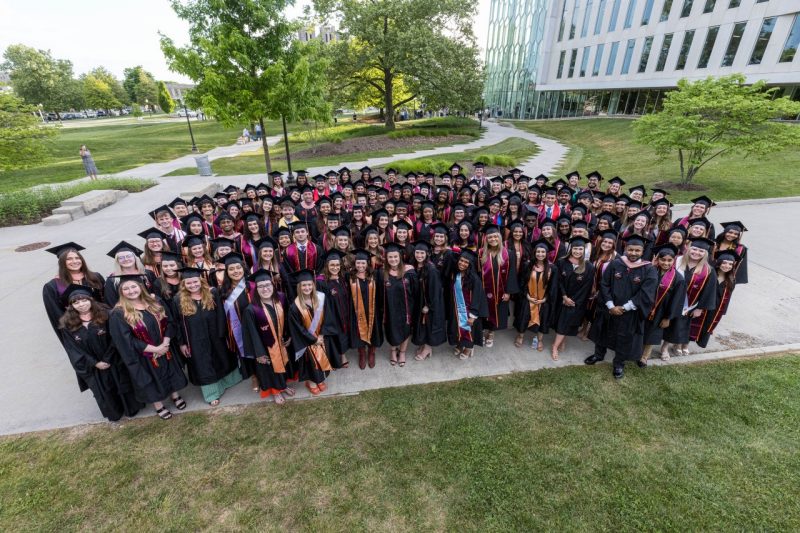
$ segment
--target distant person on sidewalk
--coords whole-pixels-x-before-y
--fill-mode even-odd
[[[89,150],[86,145],[81,145],[79,152],[85,169],[85,171],[91,180],[97,180],[98,178],[97,174],[98,172],[92,156]]]
[[[258,142],[259,141],[261,140],[262,132],[260,124],[256,124],[255,127],[255,138]]]

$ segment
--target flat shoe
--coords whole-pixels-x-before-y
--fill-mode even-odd
[[[323,382],[322,382],[317,385],[317,386],[320,391],[323,392],[327,390],[327,385]]]

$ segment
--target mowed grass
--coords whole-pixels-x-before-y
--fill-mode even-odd
[[[293,169],[305,169],[317,167],[337,167],[344,162],[365,160],[377,157],[385,157],[400,153],[405,153],[452,145],[454,141],[441,137],[458,135],[464,137],[457,143],[468,143],[481,134],[478,123],[471,119],[455,117],[444,117],[398,122],[396,131],[389,131],[381,124],[349,123],[343,120],[337,125],[322,129],[317,134],[317,147],[322,155],[326,144],[339,144],[344,140],[365,137],[392,139],[415,136],[421,139],[412,146],[383,148],[329,156],[312,156],[298,157],[294,154],[312,149],[308,129],[298,129],[289,139],[291,161]],[[263,150],[254,151],[215,160],[211,164],[214,173],[221,175],[235,175],[265,173],[265,164]],[[272,169],[287,172],[288,166],[285,156],[285,146],[282,139],[269,147]],[[172,171],[168,176],[196,175],[198,170],[193,166]]]
[[[0,194],[46,183],[59,183],[85,177],[85,172],[78,152],[81,145],[86,144],[91,151],[100,175],[114,173],[150,163],[167,161],[191,153],[191,141],[185,120],[166,123],[152,123],[145,120],[136,123],[60,129],[58,135],[48,142],[50,158],[47,164],[24,170],[0,172]],[[202,153],[218,146],[234,145],[243,128],[227,128],[214,120],[200,121],[192,120],[192,128],[198,148]],[[269,123],[266,130],[269,135],[276,134],[280,128],[280,123]]]
[[[289,402],[282,409],[269,402],[236,409],[180,415],[168,423],[153,418],[127,423],[121,428],[103,426],[0,439],[0,526],[4,530],[303,530],[307,531],[760,530],[798,531],[800,523],[797,489],[800,484],[800,394],[800,354],[779,357],[630,370],[620,383],[611,379],[609,366],[564,368],[500,377],[372,391],[355,396]]]
[[[665,161],[659,161],[651,148],[634,143],[633,138],[633,119],[588,119],[541,121],[512,121],[515,127],[558,140],[571,147],[568,156],[557,172],[560,176],[576,168],[583,176],[596,169],[607,179],[617,175],[626,181],[626,187],[642,183],[651,188],[658,182],[680,182],[680,168],[677,154]],[[730,200],[800,195],[800,181],[792,170],[800,165],[800,149],[778,151],[764,159],[735,155],[714,159],[703,167],[693,183],[702,187],[703,191],[682,191],[672,188],[670,198],[674,203],[685,202],[701,194],[706,194],[715,200]]]
[[[506,170],[518,165],[537,154],[539,150],[538,145],[531,141],[516,137],[510,137],[496,144],[470,150],[445,154],[435,157],[400,160],[394,161],[386,165],[386,167],[394,167],[402,174],[410,171],[419,172],[431,172],[439,174],[449,171],[453,162],[459,163],[467,174],[471,171],[473,162],[482,161],[489,167],[502,168]]]

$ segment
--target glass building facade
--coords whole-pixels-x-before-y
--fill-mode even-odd
[[[749,81],[764,79],[771,86],[780,87],[780,94],[800,100],[800,56],[795,53],[800,43],[800,0],[716,0],[492,0],[486,56],[485,108],[492,117],[543,119],[589,116],[646,114],[660,109],[665,95],[681,78],[696,79],[742,72]]]

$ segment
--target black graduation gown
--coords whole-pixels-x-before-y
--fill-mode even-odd
[[[305,347],[313,345],[316,341],[316,337],[308,332],[306,328],[303,324],[303,318],[300,311],[297,307],[296,302],[293,300],[289,307],[288,320],[289,332],[291,339],[292,350],[289,354],[290,360],[294,361],[295,353]],[[311,381],[318,384],[324,381],[330,372],[321,370],[321,369],[308,349],[295,363],[299,371],[299,379],[305,381]],[[320,332],[324,336],[325,327],[323,318],[323,326]]]
[[[440,253],[431,253],[431,261],[440,273],[443,287],[447,285],[452,277],[456,267],[456,254],[451,250],[445,250]]]
[[[671,321],[670,326],[665,329],[663,333],[663,339],[667,342],[675,344],[688,344],[690,340],[690,336],[692,317],[692,312],[688,312],[685,316],[681,314],[677,319]],[[716,308],[717,300],[716,275],[712,267],[709,273],[710,279],[706,282],[701,291],[697,302],[696,309],[707,310],[712,310]],[[687,292],[692,279],[693,269],[685,268],[683,272],[684,281],[686,285]]]
[[[450,311],[446,314],[448,319],[447,326],[448,341],[450,345],[457,345],[469,349],[475,345],[483,346],[483,328],[482,321],[489,313],[488,305],[481,278],[474,270],[470,269],[467,274],[463,275],[461,282],[468,314],[476,317],[471,327],[471,339],[460,336],[459,324],[456,309],[455,284],[458,280],[456,271],[453,275],[452,280],[448,285],[449,290],[446,291],[446,305]]]
[[[350,336],[352,303],[349,284],[345,279],[332,280],[326,281],[320,276],[317,280],[317,289],[325,295],[325,302],[324,331],[326,352],[333,369],[343,368],[345,352],[350,349]]]
[[[248,353],[239,353],[239,348],[235,340],[230,322],[226,313],[227,342],[230,350],[235,353],[238,359],[239,369],[243,379],[247,379],[253,375],[255,368],[255,361]],[[243,323],[244,310],[250,305],[250,287],[249,282],[245,282],[246,286],[239,294],[234,304],[235,308],[235,312],[240,322]],[[226,299],[220,291],[219,300],[220,304],[224,307],[224,302]]]
[[[428,262],[417,273],[417,295],[415,299],[417,303],[417,312],[413,315],[412,342],[416,345],[423,345],[438,346],[446,341],[445,309],[441,274],[432,263]],[[422,314],[422,308],[428,306],[428,314]]]
[[[215,308],[211,310],[204,310],[200,302],[195,302],[195,314],[188,316],[184,315],[181,311],[179,296],[175,295],[172,303],[177,331],[176,344],[189,346],[191,356],[184,358],[189,380],[192,384],[198,386],[214,384],[222,379],[238,367],[237,355],[230,351],[227,344],[227,324],[224,309],[215,289],[211,289],[214,298]]]
[[[682,274],[677,271],[672,285],[656,308],[652,319],[648,319],[645,323],[644,338],[644,346],[658,345],[662,342],[664,329],[659,327],[660,322],[665,319],[672,321],[680,317],[686,296],[686,284]],[[661,279],[659,270],[659,284]]]
[[[113,309],[110,315],[109,326],[113,343],[119,353],[129,372],[133,385],[136,398],[140,401],[146,403],[153,403],[163,401],[173,392],[185,388],[188,383],[180,365],[179,359],[173,354],[169,358],[162,356],[157,359],[158,367],[154,366],[149,356],[142,355],[147,343],[134,335],[133,330],[125,320],[124,315],[121,309]],[[141,312],[145,326],[154,345],[159,344],[163,339],[158,321],[151,313],[145,310]],[[169,320],[164,335],[173,338],[175,333],[174,324]]]
[[[652,308],[658,283],[658,275],[656,269],[650,263],[634,268],[629,268],[619,256],[611,262],[605,270],[601,279],[597,305],[599,312],[596,320],[592,323],[591,338],[597,344],[615,351],[615,361],[637,360],[641,357],[643,344],[644,326]],[[622,306],[630,301],[636,306],[634,310],[625,312],[619,316],[611,315],[606,305],[610,300],[616,306]]]
[[[46,313],[53,329],[62,344],[61,336],[63,332],[59,327],[59,322],[65,310],[61,297],[67,286],[60,282],[57,278],[53,278],[44,285],[42,291],[43,301]],[[95,299],[101,303],[103,300],[103,289],[92,289]],[[105,285],[105,280],[98,273],[92,273],[99,278],[101,285]],[[84,286],[89,286],[85,278],[80,284]],[[83,386],[81,390],[87,390]]]
[[[593,285],[594,267],[589,261],[585,262],[585,271],[580,274],[576,273],[571,262],[566,257],[557,261],[554,267],[557,278],[557,287],[553,304],[555,311],[553,326],[557,334],[573,336],[577,334],[586,313],[588,299]],[[563,305],[562,298],[565,294],[575,302],[574,308]]]
[[[414,314],[417,310],[415,299],[417,292],[417,275],[413,269],[406,272],[400,278],[388,275],[388,271],[384,271],[385,308],[392,311],[384,314],[384,332],[386,340],[391,346],[398,346],[410,336]]]
[[[65,349],[77,376],[91,390],[103,416],[112,421],[120,420],[123,415],[133,417],[145,405],[136,399],[129,374],[113,344],[106,324],[98,325],[91,323],[87,326],[82,326],[73,332],[61,330]],[[101,371],[95,365],[99,362],[109,363],[110,368]]]
[[[111,309],[115,306],[119,299],[118,288],[118,279],[112,275],[105,280],[104,293],[105,302]],[[149,270],[145,270],[144,277],[144,284],[149,293],[155,293],[154,285],[157,279],[157,277],[153,271]]]
[[[292,345],[287,347],[289,361],[285,366],[285,373],[276,373],[270,361],[268,349],[276,342],[283,342],[289,339],[288,327],[284,323],[283,328],[284,336],[276,340],[276,332],[269,327],[269,323],[265,320],[261,323],[252,304],[245,309],[243,328],[245,350],[255,358],[265,356],[269,359],[265,365],[256,361],[255,373],[262,391],[273,389],[279,391],[286,390],[288,381],[294,376],[293,355]],[[278,321],[275,309],[267,304],[266,310],[269,314],[273,325],[278,326]]]
[[[376,348],[382,346],[384,341],[383,332],[384,294],[383,277],[383,272],[381,268],[374,271],[375,286],[373,327],[369,345],[360,339],[357,321],[358,319],[355,308],[355,302],[351,293],[351,302],[353,306],[351,314],[350,341],[350,345],[355,348],[363,348],[369,346]],[[368,312],[369,306],[368,280],[362,280],[357,278],[350,278],[355,279],[360,286],[362,300],[364,309]]]
[[[530,305],[527,298],[528,294],[528,282],[533,269],[533,263],[529,262],[525,266],[520,279],[520,290],[517,296],[513,326],[518,333],[523,333],[529,330],[538,333],[547,334],[551,326],[554,304],[556,302],[558,285],[558,272],[554,266],[550,264],[549,275],[546,285],[547,300],[544,304],[540,304],[539,313],[539,325],[528,328],[531,316]]]
[[[717,301],[716,309],[707,312],[704,318],[700,334],[697,341],[697,345],[705,349],[712,335],[711,328],[716,326],[714,322],[716,316],[717,320],[717,325],[720,318],[726,314],[735,284],[726,295],[725,285],[717,281],[716,285]]]

